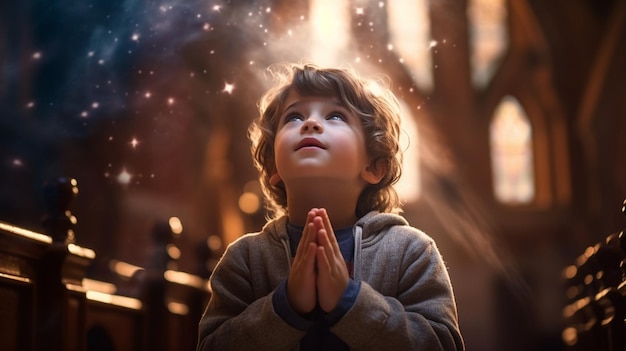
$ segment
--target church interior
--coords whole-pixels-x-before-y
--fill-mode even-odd
[[[252,162],[247,128],[257,115],[257,101],[271,83],[267,68],[278,62],[310,62],[325,66],[352,67],[362,75],[378,77],[388,83],[402,105],[403,176],[396,188],[403,202],[403,217],[434,238],[448,267],[458,307],[460,328],[468,350],[484,351],[549,350],[626,350],[626,268],[626,209],[626,1],[614,0],[319,0],[179,1],[96,0],[92,1],[2,1],[0,11],[0,350],[195,350],[198,322],[210,294],[207,279],[227,246],[243,234],[260,230],[267,217],[257,171]]]

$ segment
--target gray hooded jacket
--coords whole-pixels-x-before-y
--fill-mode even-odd
[[[386,213],[371,212],[357,221],[355,228],[354,280],[361,281],[361,287],[355,304],[330,330],[354,350],[464,350],[464,344],[459,330],[456,306],[449,276],[441,256],[432,238],[408,224],[402,216]],[[243,236],[231,244],[215,268],[210,279],[211,297],[199,326],[198,350],[297,350],[300,339],[307,333],[289,325],[273,309],[272,296],[277,285],[288,277],[291,260],[285,216],[267,223],[261,232]]]

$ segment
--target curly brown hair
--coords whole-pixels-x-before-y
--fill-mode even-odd
[[[311,64],[302,64],[289,63],[270,66],[268,70],[277,83],[265,93],[258,102],[259,117],[254,120],[249,129],[249,135],[254,164],[260,173],[259,178],[266,201],[266,207],[275,217],[286,213],[287,199],[285,188],[282,184],[271,185],[270,178],[276,171],[275,162],[274,142],[285,100],[292,89],[300,95],[307,96],[336,97],[352,112],[359,116],[367,142],[365,146],[372,167],[377,168],[383,165],[385,173],[381,181],[376,184],[368,184],[363,190],[358,199],[355,212],[358,219],[370,211],[391,212],[398,211],[401,205],[397,194],[393,186],[400,178],[402,160],[399,145],[400,121],[400,110],[398,100],[388,87],[374,80],[361,78],[354,70],[347,68],[324,68]]]

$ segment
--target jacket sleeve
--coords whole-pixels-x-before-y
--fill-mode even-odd
[[[268,293],[262,297],[255,296],[259,291],[258,286],[254,286],[248,261],[249,253],[247,246],[240,240],[230,246],[216,267],[210,279],[211,297],[199,324],[199,336],[197,350],[289,350],[296,347],[304,332],[290,326],[275,313],[272,304],[273,290],[267,288]]]
[[[362,286],[356,302],[352,309],[331,330],[349,345],[352,350],[372,350],[376,349],[403,350],[464,350],[464,343],[459,330],[457,312],[451,284],[444,262],[434,242],[430,241],[427,245],[417,249],[408,249],[399,260],[401,272],[399,281],[391,283],[398,285],[394,294],[382,294],[366,282],[362,282]]]

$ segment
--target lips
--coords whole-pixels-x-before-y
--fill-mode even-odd
[[[323,149],[327,148],[320,141],[315,138],[304,138],[297,144],[295,149],[296,151],[307,147],[315,147]]]

